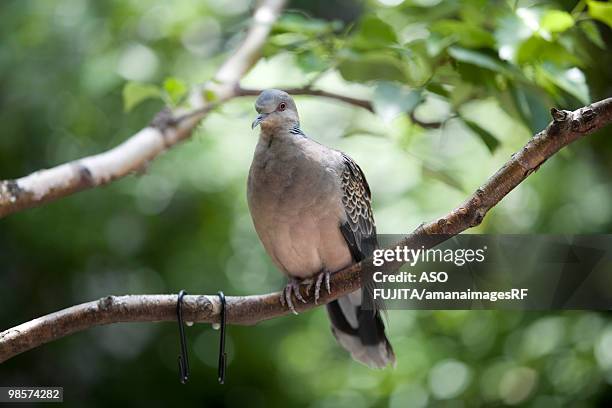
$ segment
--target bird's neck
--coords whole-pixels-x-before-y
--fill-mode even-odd
[[[261,134],[255,152],[256,158],[263,158],[266,160],[271,158],[281,161],[293,156],[294,154],[302,149],[300,138],[303,139],[303,137],[299,137],[291,134],[284,134],[283,136],[275,135],[267,135]]]
[[[299,122],[294,122],[290,123],[286,123],[281,125],[269,126],[262,126],[260,134],[260,142],[270,144],[277,140],[289,140],[295,138],[296,136],[301,137],[305,136],[299,127]]]
[[[262,131],[262,133],[266,133],[270,134],[287,132],[295,127],[299,127],[299,121],[293,120],[267,120],[262,122],[260,126]]]

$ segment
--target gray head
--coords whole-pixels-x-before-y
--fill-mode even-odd
[[[277,129],[290,128],[299,125],[299,117],[295,103],[290,95],[282,90],[272,89],[268,89],[261,92],[255,103],[255,109],[259,114],[251,125],[253,129],[259,124],[264,131],[270,131]]]

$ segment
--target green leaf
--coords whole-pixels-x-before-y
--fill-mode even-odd
[[[286,32],[286,33],[277,34],[271,37],[269,41],[272,44],[278,47],[288,47],[301,44],[308,40],[309,37],[301,33]]]
[[[596,1],[587,0],[589,15],[593,18],[603,22],[612,28],[612,3]]]
[[[561,89],[572,95],[585,105],[590,103],[590,95],[588,87],[586,83],[585,77],[583,72],[577,68],[566,69],[561,69],[552,64],[543,64],[540,68],[541,70],[551,82]]]
[[[473,121],[469,120],[464,117],[461,117],[464,123],[469,127],[471,131],[475,133],[486,146],[491,153],[494,153],[499,146],[500,142],[495,136],[483,128]]]
[[[583,21],[579,23],[579,26],[589,40],[602,49],[606,48],[605,44],[602,38],[598,28],[596,24],[592,21]]]
[[[291,32],[296,33],[300,33],[311,36],[319,35],[320,34],[333,31],[340,28],[341,24],[337,21],[327,22],[323,20],[308,18],[300,14],[288,13],[282,16],[274,26],[274,33]]]
[[[164,90],[169,98],[171,105],[177,105],[185,95],[187,93],[188,89],[187,85],[182,81],[174,77],[170,77],[165,80],[163,86]]]
[[[425,51],[412,50],[404,59],[405,63],[404,64],[409,84],[414,87],[419,87],[425,85],[432,75],[432,67]]]
[[[344,58],[337,67],[343,77],[348,81],[361,82],[376,80],[383,80],[403,82],[408,79],[401,62],[399,59],[388,54],[374,53],[359,55],[352,55]]]
[[[424,177],[428,177],[439,181],[461,192],[465,191],[463,186],[461,182],[451,173],[442,169],[432,166],[426,163],[422,163],[422,173]]]
[[[381,118],[384,122],[389,122],[402,113],[411,112],[422,100],[421,90],[413,90],[395,83],[387,82],[380,82],[376,87],[373,98],[373,106],[374,110]]]
[[[568,13],[564,11],[556,10],[548,10],[542,17],[540,23],[540,27],[552,33],[556,33],[563,32],[570,28],[574,26],[574,20],[572,16]]]
[[[328,66],[328,63],[324,59],[322,53],[318,53],[313,50],[307,50],[307,51],[300,53],[295,56],[297,64],[302,70],[307,73],[312,72],[317,72],[325,70]]]
[[[518,48],[522,42],[530,38],[532,34],[532,30],[526,25],[524,20],[515,13],[511,13],[499,18],[495,32],[496,46],[500,58],[504,60],[515,61]]]
[[[123,89],[123,99],[124,111],[129,112],[136,106],[145,100],[151,98],[161,98],[161,90],[155,85],[132,82],[127,82]]]
[[[533,134],[537,133],[546,127],[550,119],[550,115],[548,105],[550,104],[544,93],[535,88],[526,86],[516,87],[512,86],[510,89],[513,102],[521,118],[527,125]]]
[[[478,94],[478,90],[483,84],[474,85],[476,84],[465,81],[459,81],[453,88],[447,99],[455,109],[459,109],[461,105],[462,105]]]
[[[517,62],[520,64],[527,64],[537,62],[548,61],[557,63],[561,65],[573,64],[577,65],[581,65],[582,62],[577,57],[566,50],[563,46],[556,42],[550,42],[537,35],[534,35],[522,43],[519,48],[516,55]]]
[[[392,27],[381,19],[370,14],[362,19],[355,36],[352,41],[352,45],[357,48],[369,49],[392,45],[397,43],[397,37]]]
[[[495,42],[493,35],[489,32],[477,26],[462,21],[452,20],[442,20],[432,24],[432,30],[441,34],[445,37],[453,37],[463,46],[471,48],[492,47]]]
[[[480,52],[459,47],[453,46],[448,49],[449,55],[458,61],[471,64],[477,66],[510,76],[514,74],[502,62],[490,56]]]
[[[443,84],[432,81],[431,83],[427,84],[426,89],[430,92],[443,97],[444,98],[448,98],[451,96],[449,91],[443,85]]]

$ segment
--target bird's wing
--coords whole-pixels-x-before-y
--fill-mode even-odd
[[[373,252],[377,247],[376,228],[371,207],[371,193],[364,174],[359,166],[348,156],[342,153],[344,167],[341,180],[343,191],[342,200],[347,217],[346,222],[340,226],[341,231],[349,247],[355,263],[371,256]]]
[[[351,294],[328,303],[326,307],[332,324],[332,331],[340,344],[351,353],[355,359],[371,367],[382,368],[395,363],[395,357],[393,349],[386,336],[384,325],[380,312],[385,310],[382,300],[375,300],[372,295],[375,283],[370,279],[362,287],[357,298]],[[371,193],[365,177],[359,166],[347,155],[342,154],[344,168],[342,172],[343,204],[347,220],[340,227],[355,263],[371,256],[377,247],[376,227],[371,207]]]

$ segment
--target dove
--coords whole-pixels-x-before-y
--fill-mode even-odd
[[[289,278],[280,300],[297,315],[294,302],[306,302],[299,287],[305,284],[307,293],[314,287],[315,303],[319,299],[321,290],[330,291],[330,274],[371,256],[377,247],[376,228],[371,206],[371,192],[361,168],[345,153],[325,146],[308,137],[301,129],[296,103],[289,94],[278,89],[263,90],[256,100],[255,107],[258,114],[251,127],[260,127],[260,132],[249,173],[247,187],[248,204],[255,229],[266,251],[277,268]],[[386,336],[380,309],[368,310],[362,309],[361,289],[326,305],[332,331],[339,344],[351,354],[352,358],[372,368],[381,368],[395,364],[395,354]]]

